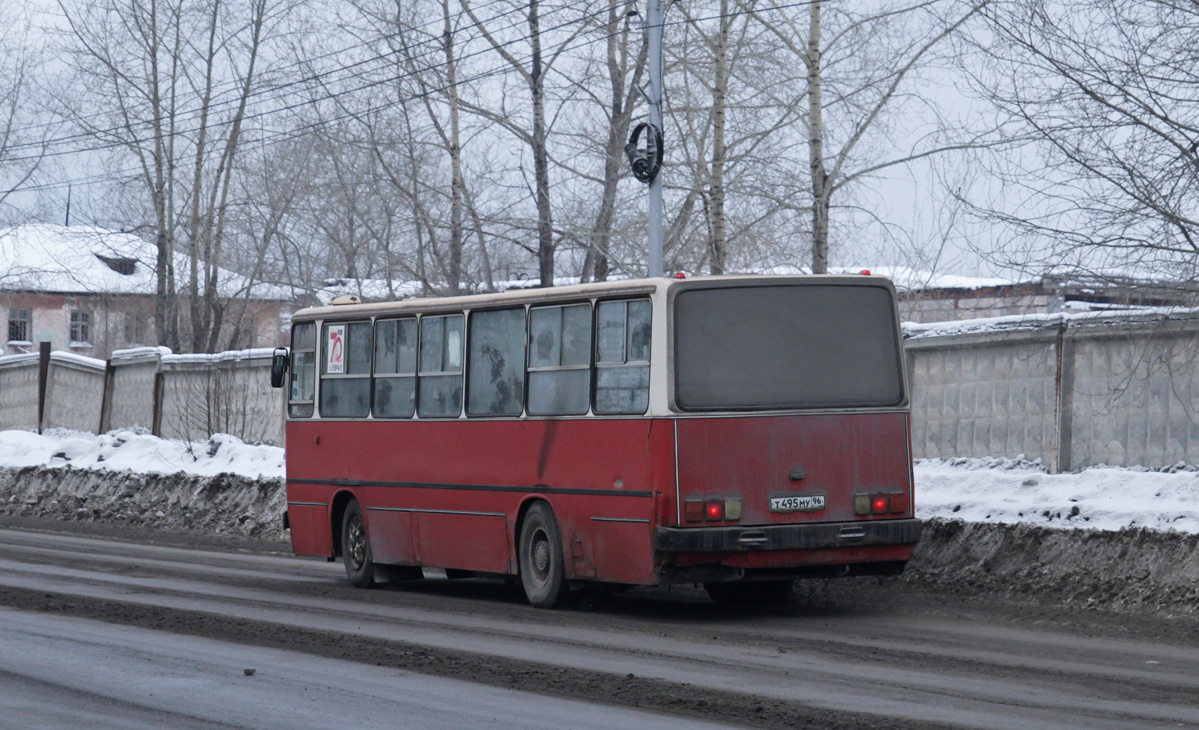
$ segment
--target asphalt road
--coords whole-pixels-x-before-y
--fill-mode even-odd
[[[0,676],[0,727],[211,727],[268,728],[343,727],[702,727],[701,722],[745,727],[878,728],[1199,728],[1199,632],[1193,620],[1057,610],[1050,607],[952,599],[865,580],[828,590],[801,589],[784,609],[746,613],[720,612],[696,589],[640,589],[601,600],[582,599],[570,610],[547,612],[527,607],[516,590],[497,581],[432,579],[368,592],[349,588],[340,565],[279,555],[202,550],[142,542],[0,529]]]

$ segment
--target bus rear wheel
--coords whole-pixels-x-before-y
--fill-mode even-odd
[[[723,608],[775,607],[785,604],[789,598],[794,586],[794,580],[777,580],[773,581],[743,582],[721,582],[705,583],[704,588],[714,603]]]
[[[357,588],[368,588],[373,585],[375,568],[372,558],[369,541],[361,509],[357,500],[353,500],[347,505],[343,516],[341,534],[343,564],[350,583]]]
[[[538,608],[552,608],[560,604],[566,593],[566,582],[564,572],[560,533],[552,510],[547,504],[539,502],[529,507],[522,525],[518,546],[519,571],[525,594],[531,605]]]

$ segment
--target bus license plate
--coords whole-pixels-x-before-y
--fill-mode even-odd
[[[772,497],[770,501],[770,512],[817,511],[825,509],[826,504],[824,495]]]

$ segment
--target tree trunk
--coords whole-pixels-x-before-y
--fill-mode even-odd
[[[715,76],[713,90],[713,155],[709,195],[711,200],[709,214],[710,225],[709,262],[711,275],[719,275],[725,273],[726,250],[724,204],[725,195],[724,184],[724,175],[727,151],[725,141],[725,126],[726,96],[728,79],[727,58],[729,27],[732,20],[728,11],[728,0],[721,0],[720,11],[720,28],[715,49]]]
[[[610,120],[605,148],[604,175],[600,206],[590,236],[590,241],[583,268],[583,280],[606,281],[610,266],[610,245],[621,166],[624,160],[623,147],[628,131],[634,105],[630,92],[637,84],[647,56],[647,48],[644,43],[636,59],[631,83],[626,87],[625,79],[628,72],[628,58],[629,26],[627,22],[622,33],[617,31],[622,18],[628,18],[627,13],[618,13],[615,3],[609,9],[608,21],[605,28],[607,40],[607,66],[611,97]]]
[[[828,273],[828,238],[830,193],[823,149],[823,117],[821,71],[821,0],[813,0],[810,6],[810,18],[809,37],[806,58],[808,81],[809,109],[809,157],[812,192],[812,274]]]
[[[443,30],[443,44],[447,68],[447,98],[450,110],[450,139],[449,150],[452,172],[451,197],[451,222],[449,247],[448,286],[450,295],[460,294],[464,231],[463,219],[464,187],[461,160],[459,106],[452,29],[448,0],[443,0],[442,4],[444,25]]]
[[[532,53],[529,80],[533,104],[533,146],[536,192],[536,204],[538,215],[538,264],[541,287],[554,286],[554,246],[551,204],[549,189],[549,165],[547,144],[548,132],[545,119],[544,76],[539,20],[539,0],[530,0],[528,15]]]

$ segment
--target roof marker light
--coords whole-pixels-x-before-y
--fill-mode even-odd
[[[871,275],[871,274],[870,270],[866,269],[862,269],[860,273],[862,275],[867,276]]]
[[[686,276],[685,272],[678,272],[674,275],[676,279],[684,279],[687,277]]]

